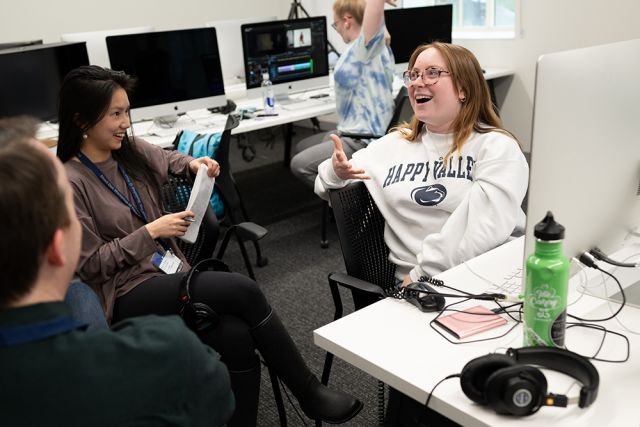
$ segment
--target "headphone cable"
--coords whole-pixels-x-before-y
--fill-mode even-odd
[[[425,406],[426,407],[428,408],[431,398],[436,388],[443,382],[449,379],[456,378],[458,378],[462,375],[459,373],[455,373],[457,374],[452,374],[447,376],[443,378],[434,385],[429,394],[426,401]]]

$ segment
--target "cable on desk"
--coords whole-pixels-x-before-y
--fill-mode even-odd
[[[620,306],[617,311],[610,316],[600,319],[587,319],[583,318],[573,315],[567,313],[567,316],[580,321],[585,322],[600,322],[609,320],[615,318],[622,310],[626,304],[626,296],[623,288],[621,284],[617,278],[612,274],[607,271],[600,268],[597,264],[593,256],[590,253],[586,252],[579,257],[580,262],[588,267],[593,268],[613,278],[617,285],[620,291],[622,299]]]
[[[583,355],[582,356],[591,360],[610,363],[623,363],[629,360],[630,354],[630,345],[628,337],[621,333],[610,330],[602,325],[599,325],[590,323],[568,322],[566,328],[567,329],[575,327],[581,327],[598,330],[603,332],[602,340],[593,356]],[[607,334],[617,335],[625,340],[626,348],[626,353],[625,357],[619,360],[605,359],[599,358],[598,355],[604,346]]]
[[[457,374],[452,374],[445,377],[436,383],[429,394],[425,403],[425,406],[428,407],[432,396],[436,388],[443,382],[449,379],[456,378],[458,378],[462,375],[459,373],[455,373]]]

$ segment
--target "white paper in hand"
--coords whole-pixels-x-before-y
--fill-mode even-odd
[[[189,226],[184,236],[180,236],[179,238],[189,243],[195,243],[201,223],[209,204],[210,199],[214,188],[215,178],[209,177],[207,173],[207,165],[201,165],[196,176],[192,189],[189,201],[186,209],[191,211],[195,214],[194,221]]]

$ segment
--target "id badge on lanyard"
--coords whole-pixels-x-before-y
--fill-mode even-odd
[[[161,271],[167,274],[173,274],[179,272],[182,265],[182,260],[179,258],[169,249],[163,254],[156,252],[152,255],[151,259],[151,263],[157,268]]]

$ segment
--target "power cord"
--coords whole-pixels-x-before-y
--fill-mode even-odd
[[[600,268],[597,264],[594,257],[590,253],[586,252],[579,256],[579,261],[586,266],[597,270],[607,275],[613,279],[616,283],[620,291],[622,301],[617,311],[608,317],[600,319],[587,319],[583,318],[573,315],[568,314],[566,315],[572,318],[584,322],[601,322],[609,320],[614,318],[621,312],[624,307],[626,303],[626,296],[623,288],[621,284],[617,278],[612,274],[607,271]]]
[[[633,263],[629,263],[617,261],[610,258],[603,252],[597,247],[590,250],[589,253],[594,257],[599,260],[615,266],[629,268],[633,268],[640,267],[640,262]]]

